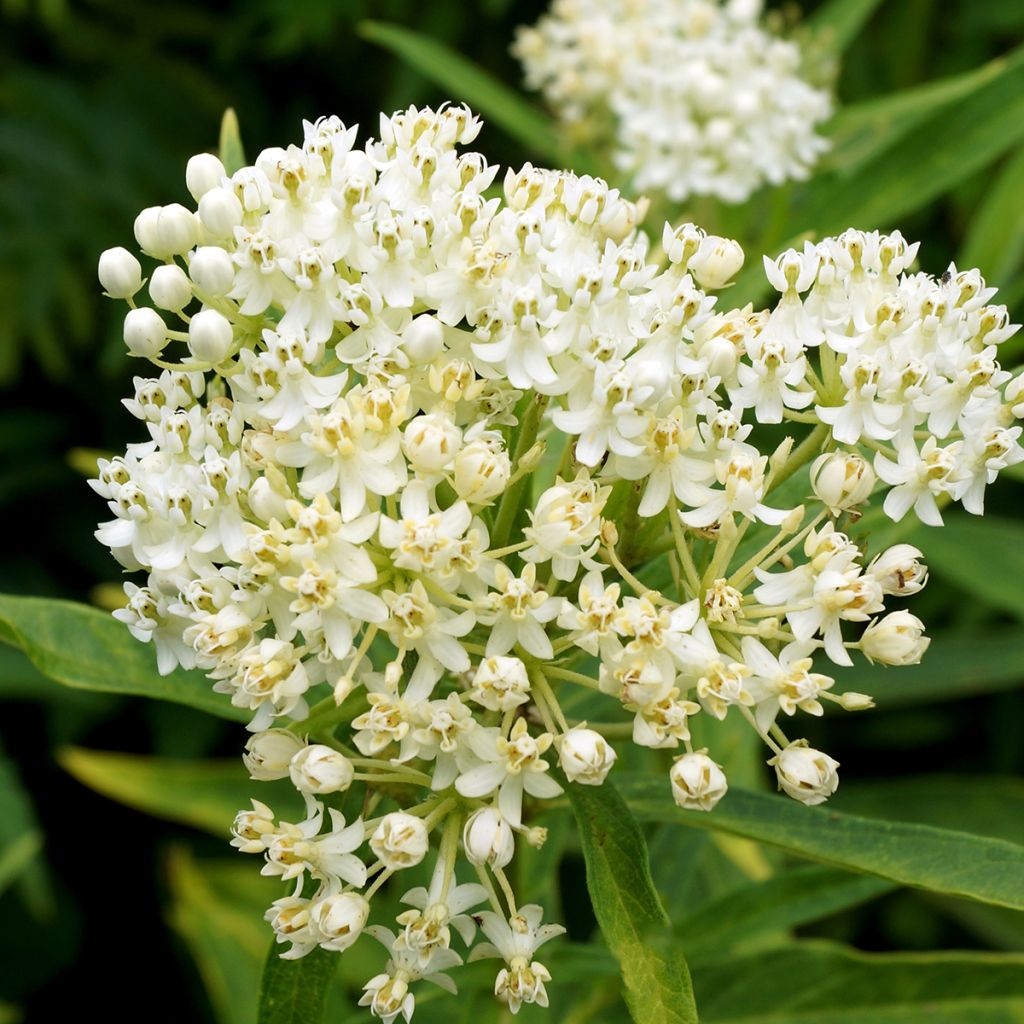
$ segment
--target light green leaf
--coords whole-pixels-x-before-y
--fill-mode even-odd
[[[298,809],[294,791],[289,785],[249,781],[240,759],[228,761],[201,761],[154,757],[71,748],[66,748],[57,754],[61,766],[83,784],[109,798],[159,818],[188,825],[226,840],[235,814],[249,805],[252,797],[262,800],[287,820],[291,812]]]
[[[732,789],[712,813],[682,810],[673,805],[666,781],[635,776],[619,776],[618,784],[635,816],[641,820],[669,822],[719,830],[779,847],[794,855],[882,877],[898,883],[1024,910],[1024,846],[962,832],[900,822],[876,820],[838,812],[826,807],[806,807],[786,798]]]
[[[358,25],[361,36],[390,51],[448,93],[453,101],[466,103],[534,152],[560,162],[562,150],[558,133],[552,120],[535,108],[517,92],[465,57],[434,38],[394,24],[366,20]]]
[[[642,834],[623,799],[610,783],[598,788],[569,784],[567,791],[578,825],[586,866],[587,885],[597,920],[606,943],[621,966],[626,1001],[636,1024],[696,1024],[697,1016],[687,964],[669,931],[668,918],[652,884],[647,849]]]
[[[725,949],[748,946],[767,936],[811,922],[874,898],[895,888],[895,882],[817,866],[806,866],[793,869],[762,882],[743,886],[704,906],[697,912],[679,922],[675,933],[691,957],[702,956]]]
[[[340,959],[336,953],[317,947],[298,960],[282,960],[279,955],[281,947],[274,943],[267,955],[261,981],[257,1024],[318,1024],[322,1020],[328,991],[335,976]]]
[[[1024,618],[1024,587],[1020,584],[1024,576],[1024,522],[987,515],[983,519],[965,515],[947,516],[945,527],[927,532],[927,562],[936,574],[954,583],[986,604]]]
[[[802,942],[747,956],[727,955],[693,965],[694,980],[701,1002],[701,1024],[920,1024],[982,1024],[1024,1021],[1024,956],[1001,954],[944,953],[910,954],[867,954],[829,943]]]
[[[1004,626],[999,632],[956,634],[940,634],[934,637],[921,663],[896,669],[861,661],[849,669],[838,669],[835,673],[838,690],[853,690],[871,695],[882,709],[954,699],[1020,688],[1024,683],[1024,629]]]
[[[826,46],[838,53],[844,52],[856,38],[883,0],[826,0],[807,20],[806,25],[815,35],[821,44]]]
[[[990,284],[1002,287],[1009,284],[1024,262],[1024,234],[1020,227],[1024,214],[1024,146],[1010,156],[970,220],[966,237],[957,262],[963,268],[979,268]]]
[[[232,720],[243,721],[250,716],[243,710],[232,707],[227,697],[212,692],[211,685],[199,672],[189,672],[179,669],[166,676],[159,676],[153,649],[132,637],[127,628],[106,613],[82,604],[57,599],[0,595],[0,640],[21,648],[36,668],[50,678],[70,687],[108,693],[142,696],[185,704]]]
[[[235,109],[229,107],[225,110],[221,123],[219,139],[219,157],[228,175],[232,175],[238,170],[246,165],[246,159],[240,133],[240,127]]]
[[[267,925],[262,920],[263,911],[276,894],[250,863],[197,862],[185,847],[175,847],[167,861],[171,904],[170,921],[188,945],[220,1024],[251,1024],[256,1017],[260,977],[268,935]]]

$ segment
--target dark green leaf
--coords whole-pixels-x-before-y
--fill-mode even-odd
[[[36,668],[45,675],[67,686],[94,691],[142,696],[185,704],[229,719],[243,721],[249,716],[245,711],[232,707],[226,696],[213,693],[209,682],[198,672],[188,672],[179,669],[166,676],[159,676],[153,649],[133,638],[126,628],[106,613],[82,604],[54,599],[0,595],[0,639],[21,648]]]
[[[652,884],[647,849],[642,834],[623,799],[610,783],[598,788],[570,785],[567,790],[578,824],[586,865],[587,884],[597,920],[606,943],[621,966],[626,1001],[637,1024],[696,1024],[697,1017],[687,965],[670,933],[668,918]]]
[[[941,529],[927,531],[926,557],[929,565],[937,575],[943,576],[986,604],[1024,618],[1024,588],[1020,585],[1024,576],[1024,522],[994,516],[976,517],[958,515],[947,517],[945,526]]]
[[[713,829],[763,842],[802,857],[874,875],[908,885],[1024,910],[1024,846],[957,831],[892,821],[881,821],[833,811],[826,807],[807,807],[785,798],[732,789],[712,813],[681,810],[672,803],[667,783],[656,779],[620,776],[618,783],[633,813],[641,820],[672,822]]]
[[[1024,210],[1024,146],[1012,154],[991,187],[987,189],[982,203],[973,213],[958,260],[960,266],[966,268],[978,267],[991,284],[998,286],[1008,285],[1019,270],[1024,259],[1024,233],[1020,228]]]
[[[742,957],[732,954],[694,965],[694,979],[701,1002],[703,1024],[892,1024],[993,1024],[1020,1021],[1024,1008],[1024,957],[1004,954],[941,953],[911,954],[868,954],[826,943],[804,942]]]
[[[529,103],[518,93],[463,56],[436,39],[397,25],[373,21],[360,23],[359,31],[366,38],[390,51],[448,93],[453,101],[466,103],[534,152],[559,161],[562,149],[557,131],[552,121]]]
[[[339,960],[337,953],[317,947],[305,956],[296,960],[282,960],[279,955],[281,948],[275,943],[267,954],[261,981],[257,1024],[318,1024],[322,1020],[327,993],[336,972]]]
[[[694,957],[729,948],[745,946],[763,937],[811,922],[872,899],[895,888],[895,884],[886,880],[818,866],[807,866],[791,870],[762,882],[743,886],[708,904],[679,923],[676,933],[686,950]]]
[[[0,894],[31,865],[39,855],[43,844],[43,837],[38,825],[32,805],[19,779],[13,764],[6,757],[0,757]]]
[[[862,661],[850,668],[836,670],[837,689],[863,692],[873,696],[881,709],[955,699],[1019,688],[1024,684],[1024,630],[1012,627],[1005,627],[998,632],[963,634],[940,634],[934,637],[921,663],[898,668],[891,668]]]

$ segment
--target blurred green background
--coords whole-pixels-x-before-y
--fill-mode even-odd
[[[507,50],[516,24],[535,21],[544,4],[506,0],[247,0],[243,3],[0,0],[0,446],[0,500],[6,524],[0,591],[92,600],[117,578],[116,566],[91,535],[105,508],[84,483],[88,450],[113,451],[138,436],[137,425],[119,404],[139,368],[123,356],[119,307],[101,297],[95,277],[96,256],[109,245],[132,245],[132,220],[142,206],[186,200],[183,174],[188,155],[215,147],[222,110],[236,108],[248,153],[298,138],[301,119],[333,112],[373,134],[379,112],[448,98],[423,78],[357,34],[364,18],[400,23],[444,41],[515,87],[520,75]],[[138,778],[137,765],[101,765],[66,753],[69,746],[169,757],[235,757],[240,729],[181,707],[80,693],[46,682],[14,648],[0,647],[1,820],[31,841],[15,873],[0,859],[0,1019],[50,1020],[67,1009],[101,1007],[107,1019],[245,1021],[267,938],[258,914],[273,896],[246,862],[244,891],[226,843],[227,821],[204,809],[187,779],[166,787],[164,817],[206,826],[209,833],[137,812],[86,789],[76,778]],[[807,735],[842,761],[846,778],[835,806],[974,830],[1024,842],[1024,741],[1024,523],[1020,521],[1021,483],[1004,478],[990,493],[992,519],[981,524],[954,517],[941,538],[932,533],[934,579],[914,608],[938,638],[921,669],[877,671],[878,712],[813,724]],[[850,105],[978,67],[1024,41],[1022,0],[884,0],[843,58],[839,102]],[[1024,312],[1024,151],[1017,145],[896,225],[922,245],[923,268],[938,274],[965,249],[994,189],[1005,193],[999,221],[1005,238],[996,266],[982,267],[1020,320]],[[1008,913],[905,891],[887,893],[801,932],[844,939],[863,949],[1024,948],[1024,927]],[[691,909],[742,879],[734,860],[673,848],[670,866],[692,853],[683,899]],[[481,135],[477,147],[503,165],[536,157],[493,126]],[[585,938],[592,925],[584,893],[569,887],[564,909],[574,937]],[[126,956],[134,988],[152,994],[144,1008],[111,993]],[[950,123],[937,116],[916,132],[917,145],[949,145]],[[571,845],[563,876],[579,866]],[[913,777],[937,774],[926,786]]]

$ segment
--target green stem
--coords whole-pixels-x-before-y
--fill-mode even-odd
[[[526,478],[524,475],[507,489],[501,500],[491,537],[491,546],[497,548],[506,547],[520,507],[520,501]],[[548,402],[548,396],[537,395],[530,404],[523,419],[514,454],[514,462],[517,466],[522,458],[533,446]]]

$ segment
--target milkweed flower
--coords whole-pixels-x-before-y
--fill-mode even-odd
[[[716,292],[739,267],[738,246],[689,224],[664,226],[658,263],[632,203],[601,179],[526,165],[503,176],[469,145],[481,125],[467,108],[411,109],[381,119],[378,137],[363,144],[336,117],[305,124],[301,143],[267,150],[232,174],[210,154],[190,160],[185,180],[193,202],[143,210],[134,226],[142,260],[119,248],[100,259],[101,287],[126,304],[126,349],[152,367],[125,401],[141,438],[100,465],[92,486],[110,510],[96,535],[132,579],[116,616],[140,642],[152,643],[160,672],[196,668],[250,721],[243,761],[253,783],[288,780],[295,799],[283,815],[258,799],[234,818],[231,844],[295,890],[274,901],[265,916],[288,959],[322,948],[342,953],[367,934],[386,948],[384,967],[365,984],[361,1004],[383,1021],[412,1018],[421,982],[455,991],[449,972],[480,955],[501,958],[494,993],[512,1009],[547,1002],[551,974],[536,950],[563,931],[534,906],[518,907],[507,869],[521,843],[542,847],[548,833],[535,816],[567,786],[600,786],[622,768],[602,718],[573,718],[575,687],[619,715],[635,746],[674,751],[664,793],[687,811],[707,812],[728,795],[727,767],[712,757],[716,721],[737,719],[760,737],[782,792],[806,804],[824,801],[838,786],[837,762],[786,733],[806,716],[872,706],[864,694],[837,693],[830,663],[914,664],[929,646],[923,622],[900,605],[927,584],[927,551],[902,543],[866,555],[860,521],[866,506],[936,524],[952,501],[976,513],[1000,470],[1021,460],[1022,381],[1001,369],[998,347],[1017,329],[977,272],[950,269],[938,279],[912,269],[917,248],[899,236],[851,231],[763,263],[780,299],[769,309],[720,309]],[[409,892],[393,931],[374,921],[380,887],[410,868],[430,878]],[[709,749],[693,750],[691,721],[706,716]],[[761,426],[783,424],[787,440],[766,445]]]
[[[567,125],[584,137],[606,133],[612,137],[615,164],[637,190],[664,192],[674,202],[695,195],[714,195],[729,203],[741,202],[760,186],[807,176],[827,142],[814,130],[832,111],[829,93],[806,80],[800,46],[771,33],[761,22],[761,0],[555,0],[535,26],[520,28],[512,51],[523,64],[527,87],[538,89]],[[720,267],[728,267],[723,285],[739,267],[731,264],[734,250],[716,246],[696,272],[714,288]]]

